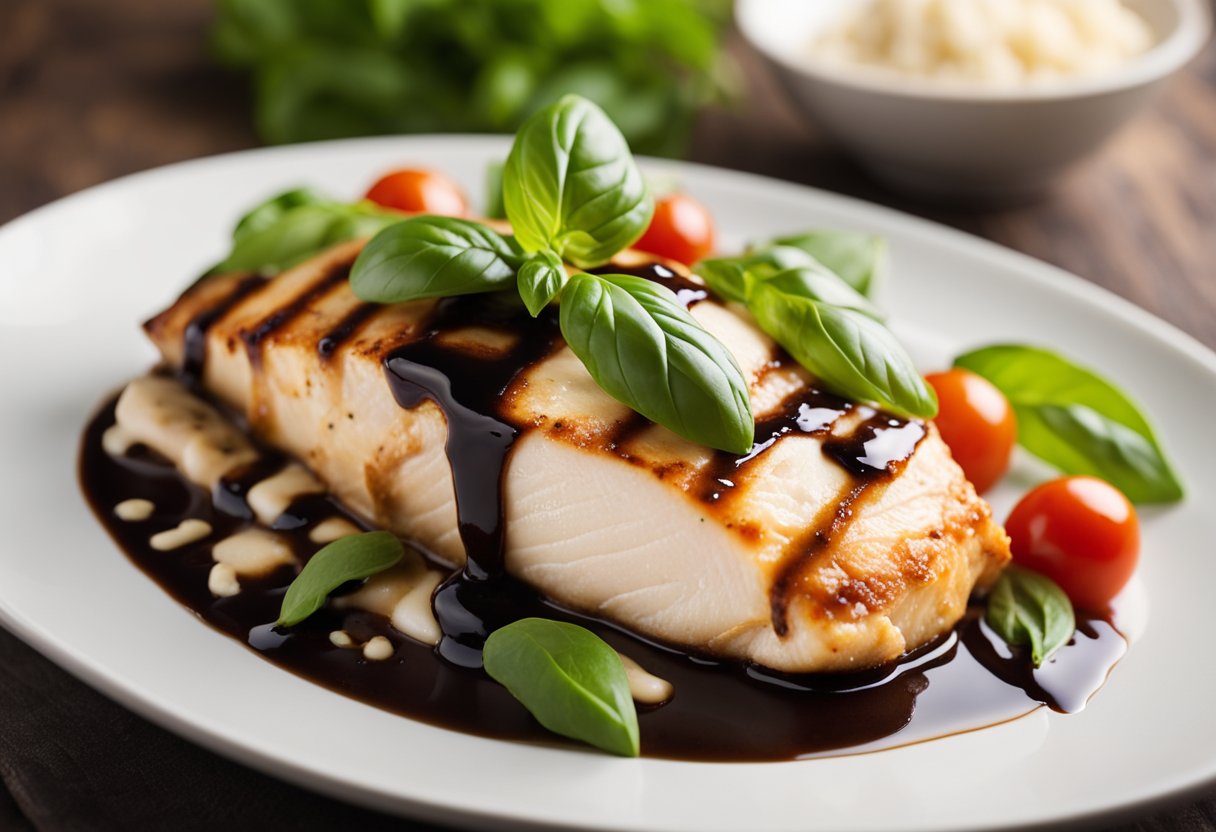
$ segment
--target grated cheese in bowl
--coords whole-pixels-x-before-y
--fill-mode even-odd
[[[853,66],[909,78],[921,78],[966,85],[1009,87],[1098,73],[1118,66],[1147,51],[1154,43],[1154,35],[1141,16],[1118,0],[863,0],[812,42],[809,55],[814,61],[843,68]]]

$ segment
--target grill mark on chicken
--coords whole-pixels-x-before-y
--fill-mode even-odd
[[[808,385],[786,397],[772,415],[756,424],[753,446],[747,454],[739,456],[721,451],[716,452],[710,464],[700,472],[691,492],[702,502],[711,504],[724,502],[751,478],[755,461],[785,436],[791,434],[821,436],[829,434],[837,421],[852,409],[853,405],[842,398],[822,392],[812,385]],[[764,368],[768,373],[782,365],[782,358],[776,354]]]
[[[254,327],[241,330],[239,334],[244,343],[252,366],[257,373],[261,368],[263,342],[304,312],[311,306],[327,294],[346,282],[353,263],[353,258],[334,264],[319,278],[291,301],[281,306],[272,313],[264,318]]]
[[[849,526],[862,499],[874,487],[872,481],[852,482],[838,498],[835,506],[828,509],[826,519],[815,523],[810,533],[804,538],[795,541],[788,547],[770,588],[770,603],[772,626],[777,635],[783,637],[789,633],[788,609],[799,579],[810,564],[821,553],[828,550]]]
[[[642,432],[654,424],[650,421],[636,412],[630,412],[629,416],[622,421],[616,423],[614,429],[608,432],[605,443],[607,448],[617,451],[620,456],[629,461],[635,461],[631,455],[624,450],[625,446]]]
[[[184,331],[184,351],[180,375],[188,386],[197,386],[202,380],[206,362],[208,331],[242,301],[270,283],[268,279],[258,274],[251,274],[240,279],[216,302],[194,316],[187,324]],[[151,326],[150,322],[144,325],[146,329]],[[188,293],[194,289],[193,285]]]
[[[823,443],[822,451],[852,474],[854,479],[839,497],[836,505],[826,519],[815,523],[808,535],[788,546],[770,588],[770,605],[773,629],[782,638],[789,632],[788,613],[791,599],[802,575],[845,534],[864,503],[876,499],[899,474],[926,434],[923,423],[892,418],[889,414],[878,413],[865,420],[846,438],[834,438]]]
[[[320,338],[317,344],[317,351],[321,358],[327,360],[331,358],[340,347],[357,333],[362,325],[381,307],[377,304],[364,302],[349,311],[336,325]]]

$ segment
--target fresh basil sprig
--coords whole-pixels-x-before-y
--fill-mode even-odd
[[[329,594],[348,581],[365,579],[398,563],[404,555],[404,549],[399,539],[387,532],[375,531],[341,538],[328,544],[311,557],[289,587],[283,600],[277,624],[281,626],[293,626],[305,620],[323,606]]]
[[[730,352],[696,322],[665,288],[638,278],[600,278],[580,273],[568,281],[564,261],[585,267],[604,262],[642,235],[653,213],[653,201],[619,131],[592,102],[568,95],[528,121],[517,136],[503,172],[504,204],[515,235],[511,240],[474,221],[424,216],[403,221],[377,235],[357,259],[351,271],[352,290],[362,299],[377,302],[403,302],[422,298],[515,289],[533,317],[555,301],[561,305],[560,326],[568,343],[604,390],[640,413],[695,442],[738,453],[749,451],[755,435],[747,382]]]
[[[503,171],[503,192],[506,214],[523,249],[528,252],[549,250],[581,269],[601,265],[638,239],[648,226],[654,211],[653,199],[620,131],[597,105],[579,96],[568,95],[531,116],[518,131]]]
[[[390,233],[377,234],[357,257],[350,278],[352,290],[360,299],[380,303],[396,303],[425,298],[474,294],[509,288],[514,284],[517,270],[523,260],[500,234],[479,223],[452,217],[427,215],[399,221]]]
[[[546,729],[591,744],[606,751],[624,756],[637,757],[640,749],[637,716],[623,664],[617,653],[593,633],[577,625],[536,618],[526,618],[508,625],[492,633],[484,645],[484,666],[487,673],[511,692]]]
[[[1000,637],[1010,644],[1030,647],[1032,663],[1037,668],[1047,661],[1073,638],[1076,626],[1074,610],[1068,597],[1058,585],[1043,575],[1011,565],[1003,573],[990,592],[986,614],[986,622]]]
[[[405,219],[400,213],[383,209],[370,202],[342,203],[327,198],[309,189],[301,188],[278,195],[256,206],[239,221],[233,233],[233,246],[228,257],[211,269],[210,273],[256,271],[271,274],[287,269],[340,242],[374,234]]]
[[[995,345],[967,353],[956,358],[955,365],[978,373],[999,388],[1013,406],[1018,422],[1018,442],[1030,452],[1068,474],[1092,475],[1106,480],[1121,490],[1134,503],[1172,502],[1183,498],[1183,490],[1145,416],[1129,397],[1105,379],[1049,350],[1021,345]]]
[[[668,288],[635,276],[578,274],[572,276],[562,294],[559,320],[564,339],[603,390],[646,417],[695,442],[737,453],[747,453],[754,441],[754,424],[747,384],[732,354],[696,322]]]

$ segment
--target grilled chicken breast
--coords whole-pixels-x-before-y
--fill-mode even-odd
[[[1007,537],[953,460],[932,425],[889,419],[866,408],[835,404],[814,391],[813,381],[740,311],[707,298],[689,307],[692,314],[733,352],[750,383],[761,443],[742,461],[698,446],[646,421],[602,391],[559,338],[510,378],[495,403],[496,417],[520,430],[506,461],[502,482],[506,570],[561,605],[615,621],[633,632],[697,652],[745,660],[790,673],[862,668],[892,659],[946,632],[961,618],[972,590],[989,585],[1009,558]],[[244,413],[255,436],[303,461],[347,507],[459,568],[464,562],[444,411],[432,400],[403,408],[386,380],[386,363],[395,352],[426,336],[463,360],[475,382],[479,360],[489,364],[516,351],[527,334],[475,321],[434,326],[442,302],[423,301],[382,308],[359,302],[344,280],[361,244],[344,244],[268,281],[239,275],[208,277],[146,326],[167,364],[191,375],[216,399]],[[853,463],[878,464],[879,476],[859,476],[849,467]],[[892,445],[905,446],[887,465],[875,463]],[[650,261],[626,251],[623,266]]]

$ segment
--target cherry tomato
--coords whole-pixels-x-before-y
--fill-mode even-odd
[[[1133,506],[1119,490],[1104,481],[1092,477],[1073,476],[1050,481],[1034,488],[1015,506],[1006,524],[1015,563],[1046,575],[1061,586],[1077,607],[1094,612],[1104,611],[1134,573],[1139,553],[1139,522]]]
[[[996,483],[1006,472],[1017,436],[1017,425],[1013,410],[1005,396],[986,379],[969,371],[956,368],[945,372],[929,374],[925,378],[935,390],[939,401],[939,411],[934,421],[942,437],[967,477],[982,494]]]
[[[646,231],[633,246],[638,249],[689,265],[693,264],[710,254],[714,249],[715,232],[712,218],[703,205],[687,195],[677,193],[660,198],[656,203],[654,215]]]
[[[418,169],[399,169],[382,176],[367,192],[366,198],[384,207],[407,212],[459,216],[467,213],[467,200],[459,187],[447,177],[431,171]]]

